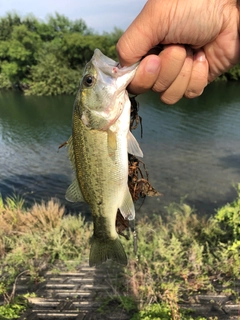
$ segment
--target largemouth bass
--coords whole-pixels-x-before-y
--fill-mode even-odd
[[[98,265],[110,258],[123,265],[127,265],[127,258],[123,247],[118,236],[115,225],[118,207],[124,218],[130,220],[135,218],[135,211],[132,199],[128,187],[128,152],[137,156],[142,156],[142,152],[136,140],[129,130],[130,112],[130,103],[126,88],[133,77],[137,68],[137,64],[130,67],[119,68],[118,63],[102,54],[100,50],[96,49],[92,58],[86,65],[73,108],[72,134],[68,142],[68,151],[76,176],[73,182],[68,188],[66,194],[66,199],[73,202],[85,201],[90,205],[94,227],[94,232],[91,245],[89,261],[90,266]]]

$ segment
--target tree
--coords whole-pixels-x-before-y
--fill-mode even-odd
[[[10,39],[14,26],[18,26],[21,24],[21,20],[19,16],[17,14],[13,13],[14,14],[8,13],[7,13],[6,17],[0,19],[0,41],[2,40],[6,40]]]
[[[17,25],[13,27],[11,35],[9,40],[0,42],[0,50],[1,68],[1,72],[7,76],[13,84],[20,85],[21,80],[26,79],[30,69],[30,66],[36,64],[35,54],[41,44],[41,40],[38,34],[34,32],[28,30],[26,25]]]
[[[91,31],[87,26],[83,19],[78,19],[74,21],[70,21],[66,16],[56,13],[55,12],[55,16],[51,16],[51,14],[48,18],[48,23],[49,28],[53,29],[55,33],[58,33],[63,34],[68,33],[77,32],[83,35],[90,34],[91,34]]]
[[[81,70],[79,69],[75,70],[71,69],[67,60],[62,53],[62,43],[61,39],[56,38],[50,42],[45,42],[38,52],[36,57],[37,61],[37,64],[31,67],[31,71],[29,76],[30,82],[29,89],[25,91],[26,94],[41,95],[47,95],[70,94],[76,94],[81,76]]]

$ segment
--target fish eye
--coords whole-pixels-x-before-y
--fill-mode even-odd
[[[84,85],[88,87],[90,87],[94,84],[95,80],[95,78],[91,75],[87,74],[87,76],[86,74],[83,80]]]

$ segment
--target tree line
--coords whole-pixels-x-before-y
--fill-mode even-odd
[[[117,61],[115,46],[123,31],[121,29],[115,28],[113,32],[100,35],[87,26],[83,19],[72,21],[63,15],[56,13],[45,21],[40,21],[35,17],[31,15],[23,18],[14,13],[9,13],[5,16],[0,18],[0,89],[6,89],[17,88],[21,90],[26,94],[41,95],[75,94],[79,85],[82,71],[87,61],[91,59],[94,49],[99,48],[104,54]],[[240,63],[220,78],[226,80],[240,80]]]
[[[90,28],[86,24],[82,19],[71,21],[66,17],[57,13],[53,16],[49,16],[46,22],[40,21],[33,16],[29,16],[22,18],[16,14],[9,13],[4,17],[0,18],[0,89],[18,88],[22,90],[27,94],[42,95],[73,94],[77,90],[82,71],[87,61],[91,59],[94,49],[98,48],[105,54],[113,59],[117,60],[115,45],[122,33],[122,30],[115,28],[113,32],[100,35],[96,33]]]

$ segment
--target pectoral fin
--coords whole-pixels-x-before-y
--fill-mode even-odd
[[[130,192],[128,188],[127,187],[124,196],[123,202],[119,209],[120,210],[122,215],[125,219],[132,220],[135,218],[135,209],[132,198]]]
[[[74,180],[70,186],[68,188],[66,192],[65,198],[70,202],[81,202],[85,201],[79,186],[77,179],[74,179]]]
[[[129,130],[127,138],[128,146],[128,153],[129,153],[137,157],[143,157],[143,153],[136,139],[130,131]]]
[[[107,131],[108,137],[108,148],[110,148],[112,150],[116,150],[117,148],[117,144],[116,133],[115,133],[110,130]]]

